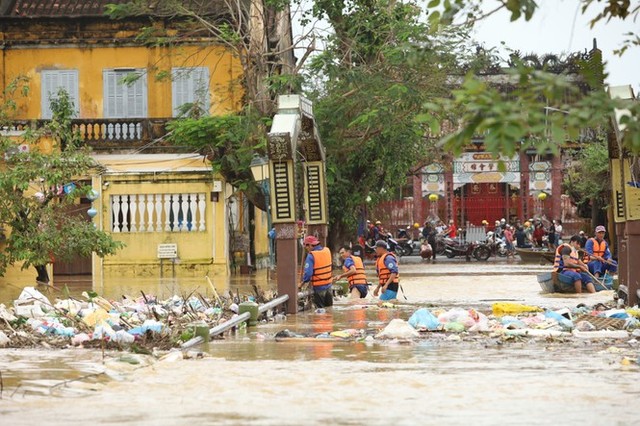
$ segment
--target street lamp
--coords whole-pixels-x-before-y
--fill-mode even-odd
[[[272,225],[271,225],[270,202],[269,169],[269,163],[267,158],[261,156],[256,153],[253,157],[250,166],[253,177],[256,182],[260,184],[262,192],[265,198],[268,232],[271,231]],[[269,238],[269,259],[270,267],[274,266],[273,256],[274,252],[273,245],[273,240]]]

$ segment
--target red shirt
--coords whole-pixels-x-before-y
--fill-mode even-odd
[[[452,223],[449,228],[449,237],[452,238],[456,238],[457,234],[457,228]]]

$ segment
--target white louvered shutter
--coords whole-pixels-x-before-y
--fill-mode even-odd
[[[210,108],[209,81],[209,69],[205,67],[194,67],[186,68],[172,68],[172,99],[173,117],[179,116],[181,106],[188,103],[199,103],[207,115]]]
[[[79,99],[78,74],[78,70],[46,70],[41,72],[41,93],[42,119],[51,119],[53,114],[51,108],[51,100],[57,96],[59,90],[63,89],[68,93],[74,109],[74,115],[76,118],[79,114]]]
[[[144,70],[127,71],[111,70],[103,70],[104,99],[104,118],[147,118],[147,77]],[[131,84],[125,84],[122,80],[128,75],[135,72],[140,73],[140,77],[136,81]]]

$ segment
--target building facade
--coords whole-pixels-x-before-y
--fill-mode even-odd
[[[93,221],[99,227],[126,244],[126,248],[109,258],[79,259],[71,264],[54,264],[53,274],[91,274],[95,278],[106,276],[154,276],[176,270],[178,275],[196,276],[228,274],[235,257],[242,258],[249,224],[242,195],[215,174],[205,157],[186,148],[173,146],[167,140],[167,123],[197,107],[200,114],[221,115],[239,111],[243,103],[242,67],[237,57],[216,40],[196,33],[192,37],[181,20],[156,16],[138,16],[121,20],[112,20],[104,14],[107,3],[125,3],[117,0],[68,1],[15,0],[0,2],[0,42],[1,48],[0,75],[5,87],[18,77],[28,78],[29,95],[19,101],[12,131],[17,133],[51,118],[51,101],[61,89],[68,93],[75,107],[74,128],[92,148],[101,171],[88,178],[100,197],[92,205],[98,211]],[[180,37],[180,43],[145,43],[137,38],[141,32],[151,28],[159,36]],[[266,219],[259,213],[254,223],[261,240],[257,246],[266,252]],[[168,249],[176,246],[176,254]]]

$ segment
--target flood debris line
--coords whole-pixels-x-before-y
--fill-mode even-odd
[[[180,346],[201,334],[207,334],[210,329],[229,329],[225,324],[230,322],[237,327],[243,326],[242,321],[235,320],[242,308],[239,295],[221,296],[216,291],[211,299],[197,293],[181,296],[176,295],[165,300],[158,300],[155,296],[142,293],[140,297],[124,296],[118,301],[108,300],[92,292],[83,292],[84,300],[72,298],[60,299],[53,301],[33,287],[26,287],[10,309],[0,303],[0,347],[64,347],[68,346],[99,347],[111,349],[130,349],[134,352],[149,353],[150,348],[167,349]],[[274,312],[282,301],[282,297],[263,305],[261,310],[257,311],[265,320],[274,318]]]
[[[482,340],[503,344],[507,342],[519,342],[525,339],[541,339],[545,341],[582,343],[590,341],[598,341],[604,344],[612,340],[621,341],[628,347],[635,350],[640,349],[640,308],[618,309],[599,304],[592,307],[581,304],[572,309],[549,310],[541,307],[505,302],[493,303],[491,310],[455,308],[450,309],[420,308],[414,311],[407,320],[397,318],[375,330],[349,329],[310,335],[298,334],[284,329],[273,336],[276,341],[283,342],[310,341],[340,341],[412,343],[431,338],[449,342]],[[363,305],[354,309],[389,309],[388,305],[375,307]],[[629,358],[635,364],[638,360],[638,355]],[[260,339],[267,339],[267,336],[261,335]],[[315,312],[321,315],[325,312]]]

